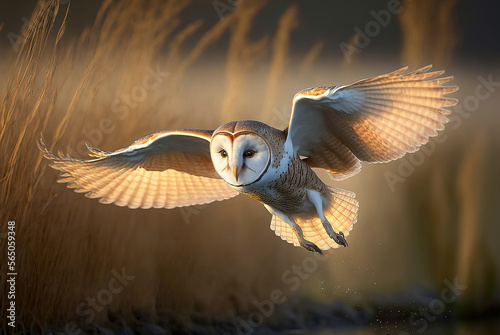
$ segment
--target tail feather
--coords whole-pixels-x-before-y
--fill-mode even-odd
[[[339,189],[332,187],[328,187],[332,196],[328,206],[324,208],[324,213],[336,233],[340,231],[346,236],[349,234],[357,220],[358,201],[355,198],[355,193]],[[304,234],[304,238],[316,244],[320,249],[325,250],[332,248],[338,248],[340,245],[330,238],[325,230],[319,217],[315,217],[310,219],[295,218],[295,222],[302,228]],[[292,229],[284,220],[277,216],[273,215],[271,223],[271,228],[275,234],[295,246],[300,246],[299,241]]]
[[[280,217],[275,215],[272,216],[271,224],[270,228],[274,231],[277,236],[282,237],[280,238],[292,244],[295,246],[300,246],[299,240],[298,239],[296,235],[293,231],[291,226],[287,223]]]

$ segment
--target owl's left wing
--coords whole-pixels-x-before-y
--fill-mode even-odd
[[[159,132],[136,141],[128,147],[114,152],[107,152],[89,147],[90,153],[96,159],[84,160],[76,159],[59,154],[59,158],[52,154],[41,139],[39,145],[46,158],[52,161],[51,167],[62,171],[60,183],[67,183],[68,187],[91,198],[100,198],[101,203],[110,203],[131,208],[171,208],[209,203],[218,200],[223,200],[236,196],[238,192],[225,183],[217,174],[212,163],[209,150],[209,144],[213,130],[182,129]]]
[[[347,178],[359,172],[361,168],[361,161],[372,162],[385,162],[399,158],[409,152],[414,152],[422,145],[428,142],[430,136],[437,136],[437,131],[444,129],[444,125],[448,120],[445,115],[450,113],[445,107],[453,106],[458,101],[443,96],[459,89],[455,86],[442,86],[454,77],[440,77],[445,71],[428,72],[432,66],[427,66],[416,71],[404,74],[405,68],[383,75],[358,81],[350,85],[330,87],[321,87],[305,90],[295,94],[289,127],[285,130],[287,134],[287,143],[312,167],[326,168],[333,179],[340,180]]]

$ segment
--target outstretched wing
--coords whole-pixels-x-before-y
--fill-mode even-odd
[[[444,129],[444,125],[448,120],[446,116],[450,112],[443,108],[455,105],[457,100],[443,96],[458,90],[457,86],[442,86],[454,77],[440,77],[445,71],[428,72],[432,66],[427,66],[414,72],[403,74],[407,67],[388,74],[362,80],[346,86],[322,87],[304,90],[294,96],[291,117],[287,131],[287,144],[293,146],[294,150],[311,166],[327,169],[332,179],[341,180],[347,178],[359,172],[361,168],[360,160],[373,163],[390,161],[402,157],[405,153],[417,151],[420,146],[428,142],[430,136],[437,136],[437,131]]]
[[[170,208],[202,204],[234,197],[239,193],[225,183],[214,170],[209,151],[209,143],[213,130],[182,129],[161,132],[150,135],[135,142],[129,147],[113,152],[107,152],[89,147],[90,155],[97,158],[89,160],[80,160],[65,156],[58,157],[52,154],[41,139],[39,147],[47,158],[52,161],[51,167],[62,171],[60,183],[68,183],[68,187],[91,198],[100,198],[101,203],[110,203],[131,208]]]

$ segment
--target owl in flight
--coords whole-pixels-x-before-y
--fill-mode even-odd
[[[39,146],[53,168],[62,171],[60,182],[91,198],[99,198],[101,203],[110,203],[131,208],[171,208],[204,204],[233,197],[241,193],[261,202],[272,215],[271,228],[282,239],[294,245],[316,252],[347,245],[346,238],[356,221],[358,205],[354,193],[326,185],[311,168],[324,168],[334,181],[343,180],[357,174],[361,169],[361,162],[380,163],[397,159],[409,152],[414,152],[444,128],[449,111],[443,108],[455,105],[457,101],[443,96],[458,90],[457,86],[445,86],[453,77],[440,77],[445,71],[429,72],[431,65],[416,71],[404,74],[406,67],[391,73],[361,80],[349,85],[306,89],[294,95],[288,128],[280,130],[258,121],[246,120],[229,122],[214,130],[194,129],[182,129],[162,131],[142,138],[125,148],[112,152],[103,151],[87,146],[93,159],[85,160],[53,155],[41,139]]]

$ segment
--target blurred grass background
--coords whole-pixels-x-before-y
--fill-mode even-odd
[[[15,11],[26,13],[28,25],[13,14],[2,26],[1,35],[6,37],[0,51],[1,118],[0,139],[0,244],[5,251],[7,221],[16,220],[17,280],[17,321],[21,329],[38,330],[49,326],[63,328],[68,321],[84,322],[77,307],[107,287],[115,269],[136,277],[90,321],[99,325],[122,320],[145,320],[150,323],[175,322],[184,330],[197,320],[230,320],[255,309],[254,301],[268,300],[273,289],[284,291],[287,305],[299,305],[306,301],[328,305],[342,300],[356,309],[373,308],[385,297],[400,297],[401,292],[413,292],[412,298],[393,301],[394,305],[418,305],[413,299],[429,291],[439,295],[448,279],[467,286],[456,302],[445,307],[460,316],[485,316],[496,312],[500,303],[500,221],[499,192],[500,143],[497,86],[485,86],[483,81],[499,82],[498,49],[469,54],[463,50],[471,42],[459,20],[465,4],[455,1],[404,1],[402,11],[363,48],[354,28],[375,20],[369,11],[387,9],[387,1],[371,2],[359,8],[346,4],[345,13],[334,13],[347,32],[336,29],[336,22],[314,19],[313,10],[323,19],[325,10],[317,3],[310,6],[304,1],[286,1],[278,5],[258,0],[227,7],[221,20],[213,1],[117,1],[89,2],[82,12],[82,4],[55,1],[23,2]],[[35,144],[42,133],[52,149],[84,158],[84,142],[104,150],[115,150],[158,130],[177,128],[215,128],[223,122],[247,118],[260,120],[280,128],[286,127],[293,94],[307,87],[343,84],[410,65],[412,70],[429,63],[455,77],[459,102],[445,131],[424,150],[389,164],[364,166],[361,175],[333,186],[356,191],[360,205],[358,222],[349,238],[349,248],[331,251],[293,292],[283,275],[295,265],[302,265],[312,254],[283,242],[269,229],[270,216],[260,204],[242,196],[220,203],[174,210],[135,210],[97,203],[56,183],[57,173],[49,168]],[[6,251],[0,255],[1,302],[3,314],[6,306]],[[349,42],[360,50],[347,59],[333,40]],[[6,43],[14,28],[21,43]],[[3,333],[8,330],[2,314]]]

